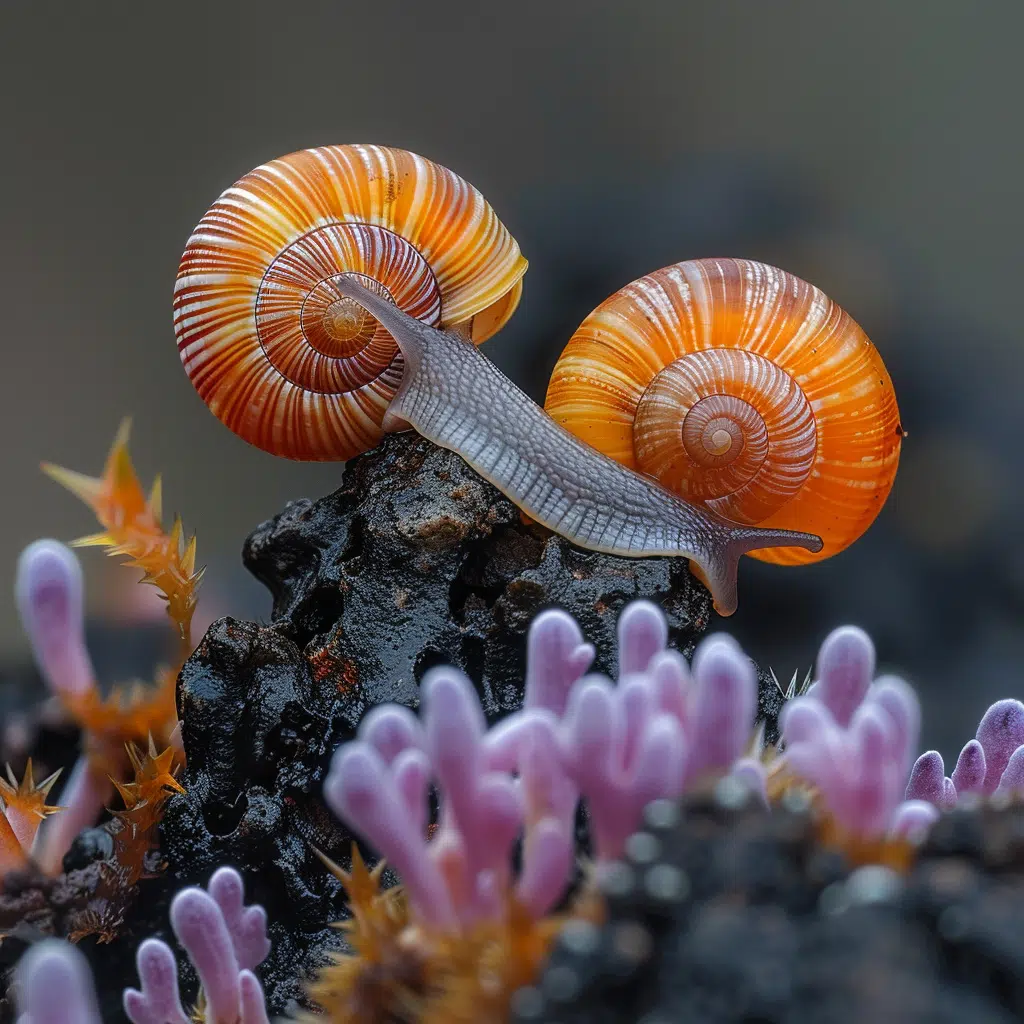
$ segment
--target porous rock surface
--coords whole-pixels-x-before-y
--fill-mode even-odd
[[[628,560],[578,550],[550,533],[524,523],[517,509],[456,456],[412,434],[388,437],[376,450],[348,463],[340,490],[317,501],[297,500],[247,538],[243,555],[246,565],[269,589],[274,600],[269,626],[223,619],[209,630],[180,677],[179,709],[187,758],[186,796],[172,801],[161,832],[170,873],[184,882],[204,881],[220,863],[241,868],[249,894],[269,911],[273,952],[261,970],[271,1012],[281,1012],[301,996],[301,981],[323,965],[328,950],[340,948],[341,936],[329,923],[345,916],[341,889],[317,857],[316,849],[346,863],[350,836],[322,803],[321,786],[334,748],[348,738],[368,707],[391,700],[416,707],[422,675],[433,665],[448,663],[462,668],[477,686],[487,718],[495,720],[521,705],[526,630],[537,612],[555,605],[569,610],[598,650],[598,665],[613,672],[616,622],[623,605],[640,596],[659,602],[669,619],[672,643],[686,650],[708,626],[711,600],[681,560]]]
[[[412,434],[388,436],[377,449],[347,464],[340,490],[319,500],[298,500],[253,532],[244,546],[244,562],[274,598],[269,624],[223,619],[212,626],[180,674],[177,702],[188,763],[182,779],[188,793],[170,801],[160,832],[165,871],[142,883],[119,937],[103,946],[88,938],[79,943],[97,972],[104,1021],[122,1020],[121,989],[135,982],[134,954],[138,942],[152,933],[173,942],[166,919],[169,900],[182,884],[205,884],[218,865],[231,864],[243,871],[248,900],[267,907],[273,951],[259,970],[273,1015],[295,1007],[307,979],[343,941],[331,923],[345,917],[341,888],[317,856],[318,850],[345,865],[351,838],[322,802],[321,788],[334,748],[351,736],[367,708],[389,700],[417,706],[419,681],[431,666],[447,662],[461,667],[477,686],[486,715],[493,721],[521,705],[527,627],[540,610],[558,605],[571,613],[597,651],[596,668],[614,674],[617,618],[624,605],[640,596],[658,602],[668,618],[671,644],[687,652],[711,622],[711,599],[681,559],[630,560],[584,551],[521,519],[519,511],[456,456]],[[82,834],[65,861],[68,873],[55,883],[26,878],[0,901],[33,908],[31,934],[66,933],[80,918],[111,845],[101,828]],[[14,963],[24,941],[7,940],[7,962]],[[194,995],[194,979],[181,959],[185,995]],[[12,1019],[9,1001],[0,1019]]]
[[[609,919],[601,929],[570,928],[562,937],[536,987],[517,993],[514,1024],[666,1024],[691,1020],[707,1024],[861,1024],[866,1021],[896,1024],[1011,1024],[1024,1014],[1024,807],[960,809],[941,818],[905,879],[877,867],[852,872],[840,854],[820,847],[807,811],[777,807],[771,814],[730,794],[727,799],[690,798],[678,815],[671,806],[652,805],[640,839],[634,839],[608,882]]]

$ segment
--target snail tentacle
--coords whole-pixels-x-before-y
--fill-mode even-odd
[[[401,383],[383,421],[386,430],[410,425],[432,442],[458,453],[474,469],[535,520],[583,548],[629,557],[686,556],[711,591],[717,612],[726,616],[735,612],[738,558],[747,551],[774,546],[798,546],[815,552],[823,546],[819,536],[802,532],[741,526],[677,497],[653,480],[620,465],[564,429],[509,380],[476,347],[458,335],[433,328],[400,310],[394,303],[363,286],[357,277],[346,275],[335,280],[336,288],[367,310],[395,338],[405,362]]]

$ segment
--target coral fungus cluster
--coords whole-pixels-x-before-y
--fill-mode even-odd
[[[216,1024],[268,1024],[261,986],[253,971],[269,952],[265,914],[259,906],[244,907],[242,878],[231,868],[221,868],[213,875],[206,890],[194,886],[178,892],[170,907],[171,926],[200,980],[201,987],[195,1010],[190,1014],[183,1008],[179,992],[178,966],[171,948],[160,939],[147,939],[139,946],[137,958],[140,989],[127,989],[124,994],[124,1012],[132,1024],[186,1024],[194,1018]],[[100,1024],[93,983],[84,959],[70,944],[48,939],[32,949],[20,963],[17,980],[23,1024]]]
[[[826,813],[826,819],[837,840],[849,847],[918,832],[935,820],[932,806],[904,797],[920,726],[920,709],[916,695],[902,679],[890,676],[873,681],[875,653],[872,643],[864,632],[851,626],[835,630],[822,645],[818,660],[818,678],[805,694],[788,702],[779,718],[784,751],[777,766],[780,776],[800,779],[811,784]],[[878,850],[862,849],[857,856],[869,860],[880,854]]]
[[[422,721],[400,706],[375,709],[362,721],[357,739],[338,750],[325,786],[325,800],[396,869],[404,887],[402,903],[374,894],[368,902],[351,880],[347,883],[356,908],[351,940],[358,953],[327,969],[311,993],[338,1020],[392,1019],[403,1005],[419,1007],[408,1019],[440,1020],[503,1019],[512,993],[534,976],[562,920],[548,916],[566,897],[576,855],[575,828],[577,801],[585,801],[597,871],[620,854],[648,801],[678,795],[707,774],[728,771],[746,750],[756,699],[756,679],[752,666],[730,639],[711,637],[697,649],[692,672],[678,653],[666,650],[666,620],[650,602],[635,602],[619,618],[619,683],[586,672],[594,653],[571,618],[557,609],[542,613],[530,627],[524,707],[487,731],[475,690],[462,672],[436,667],[425,677]],[[435,784],[440,808],[436,829],[427,830],[428,786]],[[563,916],[594,914],[584,890]],[[407,972],[385,987],[379,978],[396,962]],[[368,1016],[367,978],[376,978],[374,1013]],[[517,843],[519,868],[512,871]]]
[[[487,731],[473,687],[461,673],[439,667],[427,675],[421,721],[406,708],[377,708],[364,719],[357,739],[338,750],[324,791],[328,804],[397,869],[403,891],[381,893],[357,857],[347,883],[355,912],[347,930],[355,952],[324,971],[311,993],[335,1020],[504,1020],[513,999],[525,1006],[510,982],[535,975],[555,933],[550,914],[559,905],[558,930],[594,928],[604,913],[595,892],[615,891],[618,861],[624,857],[648,863],[640,816],[689,792],[722,791],[723,779],[755,801],[798,807],[801,791],[810,798],[817,843],[847,863],[908,868],[939,812],[907,787],[921,718],[917,698],[906,682],[893,676],[874,679],[874,647],[864,632],[847,626],[829,636],[820,650],[815,684],[783,709],[781,752],[760,752],[754,726],[756,684],[752,666],[732,640],[718,635],[698,646],[691,666],[665,646],[665,621],[653,604],[635,602],[620,616],[619,681],[584,675],[591,655],[572,619],[557,610],[544,613],[532,624],[524,707]],[[595,865],[567,905],[574,813],[582,797]],[[441,806],[436,829],[428,828],[426,796],[433,781]],[[669,867],[647,882],[652,898],[671,889]]]
[[[921,755],[914,764],[906,795],[945,809],[953,807],[965,796],[988,796],[1004,793],[1007,797],[1024,788],[1024,704],[1015,699],[1003,699],[991,705],[980,720],[975,737],[963,746],[951,776],[945,776],[944,762],[939,752],[932,750]]]

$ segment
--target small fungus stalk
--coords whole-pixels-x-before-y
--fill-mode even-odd
[[[266,914],[261,906],[245,906],[242,877],[231,867],[217,869],[205,890],[194,886],[180,891],[170,905],[171,930],[184,949],[202,986],[196,1008],[189,1014],[181,1003],[177,963],[170,945],[153,937],[142,942],[135,954],[140,987],[126,989],[123,994],[124,1015],[134,1024],[269,1024],[263,990],[253,970],[270,954]],[[69,943],[48,938],[31,949],[18,964],[16,994],[21,1024],[101,1024],[95,994],[95,985],[84,956]]]
[[[945,776],[944,763],[940,753],[934,750],[923,753],[914,764],[906,792],[907,799],[922,800],[940,810],[950,809],[966,796],[985,798],[997,795],[1008,797],[1019,796],[1024,790],[1024,704],[1015,699],[1004,699],[994,703],[987,709],[978,726],[975,737],[962,748],[951,776]]]
[[[823,842],[843,849],[854,863],[884,863],[905,869],[914,851],[909,841],[924,834],[937,815],[933,807],[905,796],[920,727],[920,707],[915,693],[903,680],[889,675],[873,680],[875,653],[871,639],[859,628],[845,627],[835,630],[824,642],[818,655],[817,678],[805,694],[787,702],[779,719],[784,749],[780,759],[773,765],[771,787],[776,795],[793,783],[809,785],[820,810]]]

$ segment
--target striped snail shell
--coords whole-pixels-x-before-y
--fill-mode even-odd
[[[817,288],[787,272],[757,262],[735,259],[701,259],[674,264],[629,284],[600,305],[570,339],[552,374],[544,408],[562,426],[613,459],[658,481],[664,488],[735,523],[813,533],[824,540],[820,552],[794,547],[763,548],[749,554],[765,561],[791,564],[821,560],[847,547],[869,527],[884,503],[895,477],[903,433],[891,380],[876,349],[853,319]]]
[[[214,413],[234,432],[264,451],[298,460],[345,460],[373,447],[382,436],[382,418],[402,379],[403,359],[392,337],[365,309],[337,288],[340,280],[354,278],[424,323],[454,330],[478,344],[499,330],[516,309],[527,264],[517,244],[478,191],[448,169],[404,150],[365,145],[338,145],[300,151],[257,167],[224,192],[192,233],[181,260],[174,291],[174,320],[180,358],[192,383]]]

